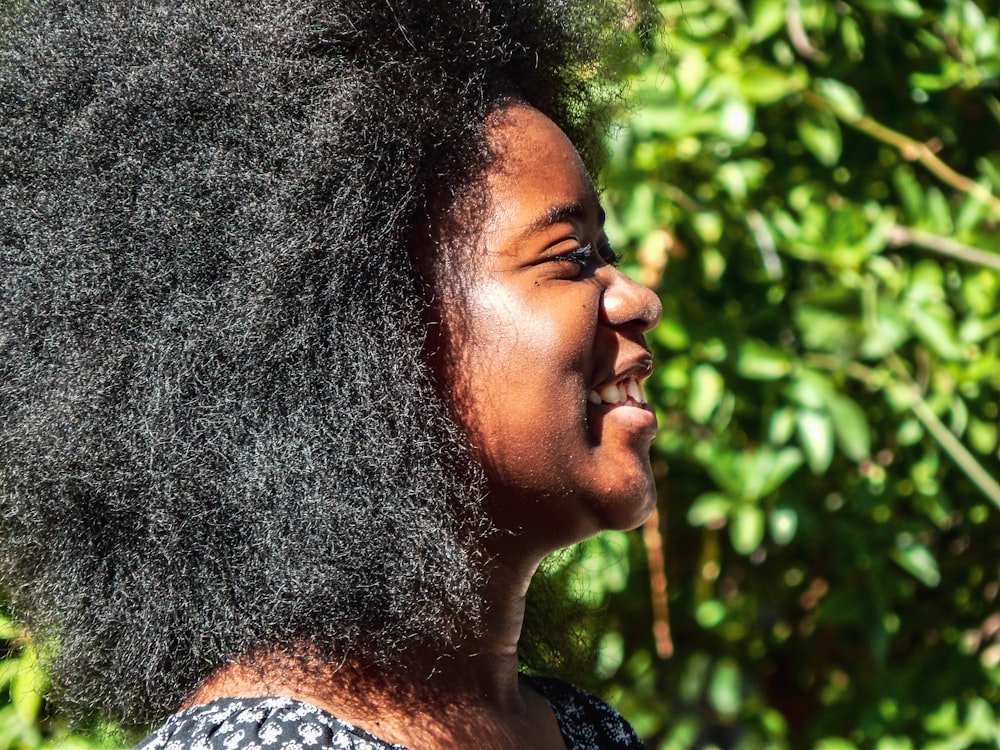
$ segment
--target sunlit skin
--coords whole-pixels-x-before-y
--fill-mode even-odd
[[[386,672],[350,661],[304,673],[291,662],[275,656],[272,666],[254,670],[232,664],[207,682],[189,703],[197,703],[224,696],[286,695],[313,703],[383,739],[414,748],[564,748],[555,718],[548,704],[518,678],[517,642],[521,633],[526,589],[540,560],[551,551],[610,528],[632,528],[652,512],[655,494],[648,454],[657,423],[651,407],[631,400],[619,405],[593,404],[587,396],[606,385],[648,377],[652,363],[642,337],[662,314],[657,297],[613,267],[596,193],[575,149],[554,123],[529,106],[513,105],[493,115],[488,132],[499,157],[487,173],[478,229],[465,249],[448,248],[449,265],[461,268],[459,284],[443,284],[436,301],[444,332],[438,357],[441,388],[486,470],[489,483],[488,509],[500,532],[489,544],[491,559],[483,599],[488,603],[483,630],[451,653],[414,654],[410,669]]]
[[[544,554],[610,528],[632,528],[647,518],[656,499],[648,455],[657,424],[651,406],[591,404],[588,393],[629,376],[642,381],[651,371],[651,359],[642,337],[659,319],[661,310],[657,296],[608,263],[615,257],[603,229],[603,214],[590,180],[573,146],[553,123],[535,110],[520,105],[499,112],[494,126],[500,158],[486,182],[488,199],[470,281],[462,287],[463,303],[444,305],[454,360],[449,396],[490,477],[490,513],[501,528],[512,531],[510,555],[521,555],[529,568]]]

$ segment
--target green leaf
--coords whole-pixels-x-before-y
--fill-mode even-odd
[[[830,106],[838,117],[848,122],[854,122],[864,117],[864,105],[856,90],[839,80],[827,78],[817,78],[814,83],[817,92]]]
[[[806,110],[796,121],[796,127],[800,140],[819,162],[826,166],[833,166],[839,161],[842,147],[842,136],[839,123],[831,113],[820,110]]]
[[[741,694],[742,686],[741,675],[738,664],[732,659],[724,658],[717,663],[709,685],[708,696],[709,702],[715,710],[725,717],[734,718],[738,715],[742,700]]]
[[[989,454],[996,450],[998,443],[998,425],[994,422],[981,420],[974,418],[970,418],[968,426],[968,431],[967,435],[970,446],[974,450],[979,453],[985,455]]]
[[[701,212],[692,217],[692,223],[701,240],[707,244],[713,245],[719,242],[722,237],[723,228],[723,224],[721,216],[718,212]]]
[[[901,165],[894,169],[892,173],[893,184],[901,200],[908,218],[914,222],[922,217],[925,203],[923,188],[915,178],[912,168],[908,165]]]
[[[800,444],[806,456],[807,462],[812,472],[818,475],[826,472],[832,461],[834,444],[833,435],[833,426],[827,413],[818,411],[804,410],[799,412],[796,425]]]
[[[17,658],[9,658],[0,660],[0,690],[3,690],[8,683],[16,676],[20,668],[20,660]]]
[[[904,569],[925,585],[931,588],[938,586],[941,581],[941,575],[936,560],[927,548],[920,545],[912,544],[895,547],[891,552],[892,558]]]
[[[911,335],[902,311],[895,301],[882,298],[878,302],[874,315],[866,316],[865,322],[866,328],[866,336],[860,346],[862,357],[875,359],[882,358],[893,352],[903,344]]]
[[[824,738],[817,743],[814,750],[858,750],[856,745],[843,738]]]
[[[911,311],[911,324],[916,335],[933,351],[947,361],[957,361],[963,359],[963,349],[960,345],[953,323],[950,308],[938,305]]]
[[[852,17],[844,17],[841,21],[841,39],[844,46],[847,50],[849,59],[856,61],[863,59],[865,47],[865,39],[861,30],[857,22]]]
[[[926,212],[921,223],[924,227],[939,235],[948,236],[954,234],[954,227],[950,203],[944,193],[936,187],[931,187],[925,192],[926,204]]]
[[[744,142],[752,131],[754,122],[752,110],[741,101],[730,100],[719,111],[719,118],[716,130],[718,134],[730,142],[736,144]]]
[[[966,716],[965,727],[973,736],[981,740],[1000,739],[1000,727],[998,723],[997,716],[989,704],[981,698],[974,698],[968,705]]]
[[[642,109],[631,122],[631,126],[639,136],[645,139],[657,135],[673,138],[683,138],[712,131],[718,120],[714,112],[692,112],[687,108],[674,105],[668,106],[651,106]]]
[[[629,538],[625,533],[618,531],[606,531],[583,542],[579,549],[579,558],[577,564],[577,569],[583,582],[581,586],[591,595],[602,597],[610,593],[623,591],[627,584],[629,569],[628,551],[629,547]]]
[[[859,462],[867,458],[870,454],[871,430],[865,412],[855,401],[848,397],[838,394],[829,399],[828,410],[840,450],[849,458],[855,462]]]
[[[828,376],[815,371],[803,369],[797,375],[785,392],[790,399],[805,409],[812,411],[824,411],[835,392],[833,385]]]
[[[756,380],[774,380],[786,376],[792,369],[792,364],[784,354],[769,347],[755,340],[748,340],[741,345],[737,357],[737,368],[739,373],[745,377]]]
[[[714,628],[724,620],[726,615],[726,609],[724,604],[717,600],[709,600],[699,604],[695,611],[695,618],[701,627],[708,629]]]
[[[749,555],[759,547],[764,537],[765,521],[764,513],[758,506],[750,504],[741,504],[734,508],[729,528],[731,544],[736,551],[744,555]]]
[[[857,0],[861,6],[877,13],[884,13],[911,19],[919,18],[922,14],[923,10],[919,4],[913,0]]]
[[[803,303],[794,312],[796,325],[801,332],[803,342],[808,349],[833,352],[840,352],[858,338],[856,324],[852,325],[852,320],[840,313],[831,311],[818,306]]]
[[[19,628],[8,618],[0,614],[0,639],[9,641],[14,640],[20,635]]]
[[[986,320],[975,318],[967,318],[961,325],[958,332],[958,337],[961,342],[966,344],[971,343],[977,343],[989,337],[1000,333],[1000,315],[996,315]]]
[[[687,348],[690,344],[690,338],[687,332],[681,323],[676,320],[669,318],[664,318],[649,335],[655,339],[658,343],[667,348],[677,351],[681,351]]]
[[[699,49],[689,47],[680,60],[678,60],[675,69],[675,77],[682,97],[689,99],[694,97],[702,88],[714,71],[709,66],[704,53]]]
[[[727,519],[733,504],[732,498],[721,493],[710,492],[701,495],[693,502],[687,513],[687,522],[693,526],[704,526],[710,528],[721,528],[726,525]]]
[[[750,502],[755,502],[776,489],[801,465],[804,459],[800,450],[792,447],[776,450],[768,446],[759,446],[755,450],[731,451],[714,443],[702,442],[695,447],[693,455],[716,483],[728,496]]]
[[[927,730],[934,734],[953,734],[959,729],[960,725],[958,714],[958,706],[954,700],[945,700],[938,708],[928,715],[924,721],[924,725]]]
[[[43,697],[48,687],[48,681],[39,663],[37,652],[33,646],[29,644],[24,646],[19,661],[19,669],[10,682],[10,702],[26,725],[33,725],[37,720]]]
[[[793,509],[787,508],[776,508],[771,510],[768,517],[771,537],[778,545],[785,545],[791,542],[795,537],[798,527],[798,515]]]
[[[945,301],[946,297],[944,289],[945,277],[941,265],[935,262],[922,261],[914,264],[906,293],[907,299],[920,306],[924,306]]]
[[[750,31],[755,42],[759,42],[772,36],[782,29],[786,22],[786,8],[784,0],[755,0],[750,10]]]
[[[967,733],[963,731],[958,733],[957,735],[938,740],[929,742],[922,747],[921,750],[969,750],[975,747],[975,739]]]
[[[913,750],[913,744],[908,738],[898,737],[882,737],[876,746],[875,750]]]
[[[620,633],[613,631],[609,631],[602,637],[597,657],[596,673],[604,679],[612,677],[620,668],[624,660],[624,639]]]
[[[771,493],[787,480],[803,464],[803,454],[795,448],[785,448],[776,452],[760,449],[755,456],[753,471],[747,477],[747,484],[744,490],[744,497],[755,500]]]
[[[796,411],[791,408],[782,408],[774,411],[771,416],[768,432],[768,440],[776,446],[781,446],[787,443],[790,439],[795,429],[796,415]]]
[[[798,70],[791,74],[776,68],[762,65],[756,65],[745,69],[740,80],[740,92],[748,101],[759,105],[766,104],[772,104],[792,94],[802,90],[806,84],[806,77]]]
[[[724,392],[725,383],[722,377],[715,368],[707,364],[697,366],[692,374],[691,387],[687,408],[689,416],[696,422],[704,424],[708,422],[715,410],[721,402]]]

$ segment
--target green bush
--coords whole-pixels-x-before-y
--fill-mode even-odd
[[[656,653],[666,651],[662,613],[655,617],[641,537],[624,537],[618,553],[631,563],[627,579],[595,592],[608,603],[611,625],[599,667],[607,689],[654,748],[964,749],[1000,747],[1000,502],[998,439],[1000,379],[1000,26],[996,5],[970,0],[821,2],[817,0],[687,0],[660,4],[666,31],[655,35],[634,79],[635,116],[615,135],[607,188],[611,235],[634,259],[633,271],[662,295],[665,322],[650,336],[660,365],[651,384],[662,426],[653,453],[661,489],[659,532],[664,536],[675,654],[669,661]]]
[[[39,665],[39,656],[28,635],[20,629],[4,614],[0,611],[0,750],[101,750],[126,746],[131,743],[111,726],[103,724],[84,724],[73,731],[65,718],[53,712],[46,698],[50,683]]]

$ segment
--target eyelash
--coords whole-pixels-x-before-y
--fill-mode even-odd
[[[581,269],[585,268],[590,261],[594,253],[593,247],[589,244],[585,244],[564,255],[552,257],[552,260],[559,261],[567,261],[578,265]],[[612,266],[618,265],[622,259],[620,254],[614,251],[610,245],[606,245],[604,250],[599,254],[602,260]]]

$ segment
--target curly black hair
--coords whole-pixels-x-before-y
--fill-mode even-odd
[[[484,480],[435,385],[425,356],[429,291],[424,267],[435,259],[421,237],[429,212],[462,196],[490,159],[483,127],[487,114],[511,98],[527,102],[558,122],[593,165],[605,108],[601,61],[617,28],[615,3],[583,0],[26,0],[6,6],[0,26],[0,580],[16,614],[44,639],[65,700],[131,724],[145,722],[173,710],[214,668],[257,649],[309,644],[310,648],[391,665],[416,644],[446,646],[478,624],[482,540],[491,528],[481,509]]]

